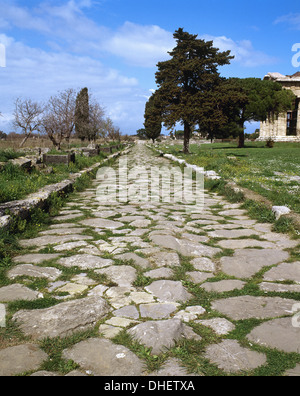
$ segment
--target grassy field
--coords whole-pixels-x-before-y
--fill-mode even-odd
[[[248,188],[256,192],[269,199],[275,205],[284,205],[300,214],[300,143],[275,143],[274,148],[268,148],[264,142],[252,142],[246,143],[246,148],[242,149],[238,149],[235,143],[198,144],[192,144],[190,148],[191,154],[186,155],[181,152],[182,148],[182,142],[177,143],[173,145],[169,143],[160,146],[161,150],[184,159],[189,163],[204,167],[207,170],[215,170],[223,179],[235,181],[238,185]]]
[[[96,163],[106,158],[109,154],[101,153],[99,156],[91,157],[76,155],[75,163],[71,163],[67,165],[62,164],[50,166],[54,169],[50,174],[44,172],[43,169],[33,169],[30,173],[17,166],[7,162],[0,171],[0,203],[17,200],[25,198],[29,194],[35,192],[46,185],[57,183],[68,178],[71,173],[75,173]],[[0,162],[5,162],[9,159],[18,157],[21,153],[17,153],[12,150],[0,150]]]

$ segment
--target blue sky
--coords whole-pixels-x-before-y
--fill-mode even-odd
[[[0,67],[0,112],[4,115],[0,119],[0,130],[13,131],[11,124],[14,100],[18,97],[28,97],[37,101],[44,101],[59,91],[69,88],[79,89],[86,87],[106,110],[106,114],[119,126],[122,132],[131,134],[143,126],[144,107],[148,97],[155,88],[155,75],[157,62],[169,59],[167,52],[175,46],[172,33],[180,27],[207,40],[213,40],[216,47],[222,50],[231,50],[235,58],[230,65],[219,69],[224,77],[262,77],[269,72],[279,72],[283,74],[293,74],[298,70],[292,64],[292,46],[300,41],[300,11],[299,0],[285,2],[274,0],[245,2],[233,0],[224,1],[218,0],[153,0],[149,1],[123,0],[0,0],[0,42],[6,47],[6,67]],[[258,125],[254,124],[247,130],[252,131]]]

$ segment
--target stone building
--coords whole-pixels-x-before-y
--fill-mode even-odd
[[[261,123],[259,140],[264,141],[271,138],[275,141],[292,142],[300,142],[300,71],[291,76],[286,76],[279,73],[268,73],[264,78],[264,80],[269,80],[280,83],[285,89],[290,89],[297,97],[294,108],[286,113],[282,114],[273,122],[266,121]]]

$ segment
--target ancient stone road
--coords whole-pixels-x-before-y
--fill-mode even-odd
[[[0,289],[0,323],[5,326],[5,309],[8,302],[18,300],[34,300],[52,296],[58,299],[58,304],[44,309],[18,310],[12,318],[30,341],[0,350],[0,375],[14,375],[26,372],[32,375],[57,375],[61,373],[41,371],[42,364],[50,358],[40,347],[40,341],[46,337],[64,337],[95,327],[98,335],[77,343],[63,351],[62,358],[76,362],[80,368],[68,375],[129,376],[152,375],[175,376],[188,375],[206,375],[200,371],[191,373],[180,358],[172,355],[172,347],[183,339],[190,339],[199,346],[203,340],[202,329],[210,329],[215,336],[214,341],[199,349],[206,360],[226,373],[248,373],[257,368],[268,365],[266,349],[254,347],[274,348],[287,353],[300,353],[300,320],[296,313],[300,311],[300,262],[292,262],[290,252],[300,243],[283,235],[272,232],[270,224],[261,224],[251,219],[239,207],[214,194],[205,193],[205,207],[201,213],[189,213],[182,202],[155,202],[149,199],[139,203],[113,202],[114,191],[109,202],[97,201],[96,190],[114,178],[112,173],[93,182],[93,188],[74,195],[57,217],[53,218],[53,224],[36,238],[20,241],[25,253],[14,258],[15,266],[6,273],[11,283]],[[157,372],[148,372],[144,359],[124,346],[114,342],[113,338],[125,329],[135,340],[152,350],[152,355],[159,355],[171,348],[168,356]],[[172,166],[168,160],[158,157],[143,145],[136,145],[126,159],[129,170],[146,168],[150,173],[152,167]],[[259,319],[242,344],[233,335],[239,320]],[[126,184],[120,175],[119,193],[134,192],[133,186],[140,186],[143,193],[146,177],[145,173]],[[34,290],[25,285],[27,279],[47,279],[40,290]],[[284,375],[300,375],[300,364],[290,368]],[[117,161],[114,167],[116,173],[120,168]]]

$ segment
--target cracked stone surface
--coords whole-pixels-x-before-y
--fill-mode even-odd
[[[297,259],[299,240],[272,231],[272,224],[259,222],[249,218],[239,204],[232,204],[217,194],[204,191],[204,210],[194,212],[182,202],[166,202],[159,200],[158,188],[145,200],[148,184],[147,175],[155,168],[173,166],[173,162],[161,157],[143,144],[133,146],[125,157],[128,168],[128,186],[119,184],[122,200],[115,202],[98,199],[96,193],[108,179],[94,179],[87,190],[70,195],[69,200],[52,222],[33,238],[19,241],[21,248],[9,267],[3,269],[3,285],[0,289],[0,336],[8,330],[5,325],[11,321],[26,338],[9,339],[9,344],[0,344],[0,375],[16,375],[28,372],[34,376],[61,376],[65,373],[44,370],[43,363],[51,358],[37,344],[37,340],[69,337],[87,330],[93,330],[92,335],[81,341],[75,338],[62,353],[62,359],[71,360],[79,366],[75,371],[71,369],[67,376],[93,375],[98,376],[158,376],[209,375],[210,371],[200,364],[201,360],[206,359],[220,375],[253,375],[253,370],[263,366],[268,370],[269,364],[264,353],[258,353],[256,347],[261,346],[281,352],[298,354],[300,362],[299,328],[300,294],[300,263]],[[240,343],[234,333],[245,320],[255,323]],[[147,369],[147,356],[168,353],[163,359],[153,359],[157,365],[155,371]],[[282,366],[281,375],[296,375],[300,366],[296,364],[288,370]],[[119,159],[112,166],[117,173],[127,168]],[[130,350],[128,334],[140,345]],[[189,357],[182,349],[185,344],[189,347]],[[128,192],[135,192],[134,199],[129,199]],[[142,199],[136,199],[140,190]]]

